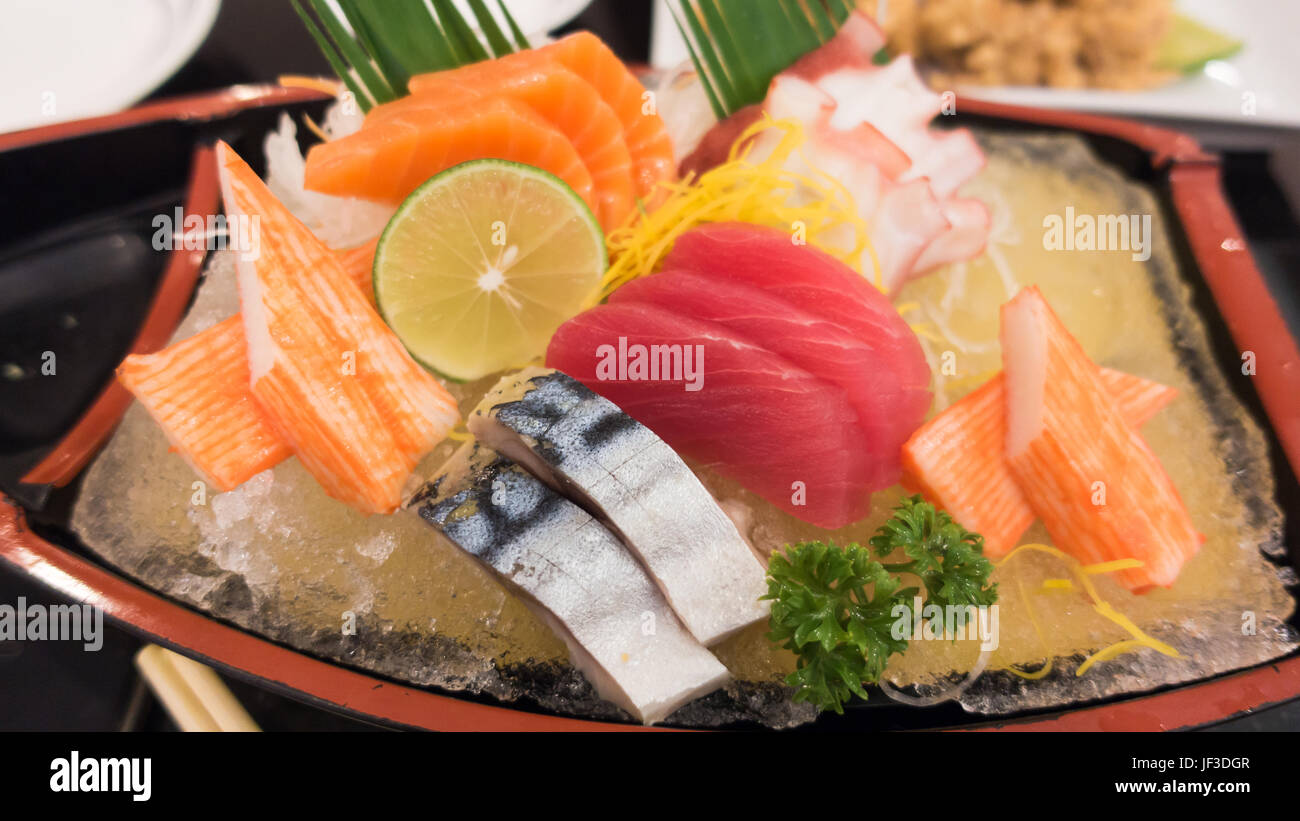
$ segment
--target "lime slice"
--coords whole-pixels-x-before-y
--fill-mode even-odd
[[[487,158],[464,163],[433,176],[406,199],[389,222],[379,242],[374,261],[374,293],[381,314],[414,357],[425,366],[450,379],[468,381],[512,367],[523,366],[542,354],[557,327],[588,305],[598,291],[607,262],[603,232],[585,202],[560,178],[532,166]]]

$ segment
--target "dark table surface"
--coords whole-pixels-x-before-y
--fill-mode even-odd
[[[0,642],[0,730],[175,730],[175,726],[135,674],[131,659],[142,643],[128,633],[106,624],[103,648],[92,654],[73,642]],[[1258,263],[1273,284],[1283,308],[1300,334],[1300,289],[1293,284],[1300,265],[1300,229],[1287,194],[1300,190],[1300,134],[1282,131],[1246,136],[1217,127],[1200,130],[1198,124],[1177,124],[1192,131],[1208,148],[1224,151],[1226,188],[1246,231]],[[329,68],[285,0],[224,0],[212,34],[186,66],[151,96],[159,98],[219,88],[236,83],[267,81],[281,74],[329,74]],[[584,27],[599,34],[626,60],[644,62],[649,50],[651,0],[598,0],[562,31]],[[307,706],[240,681],[226,679],[237,696],[264,730],[344,731],[373,729],[370,725]],[[1300,701],[1217,724],[1209,730],[1252,731],[1300,730]],[[57,603],[57,599],[29,578],[0,563],[0,602]]]

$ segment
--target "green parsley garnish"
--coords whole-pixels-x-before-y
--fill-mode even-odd
[[[840,712],[852,695],[868,698],[864,685],[879,682],[891,655],[906,652],[908,640],[892,636],[893,609],[900,604],[910,607],[923,586],[928,604],[990,606],[997,598],[996,586],[987,581],[994,566],[983,555],[983,537],[964,529],[948,515],[916,496],[903,500],[865,548],[856,542],[842,547],[830,542],[801,542],[773,555],[769,567],[769,593],[763,598],[772,600],[769,639],[798,655],[797,669],[785,681],[797,689],[793,700],[814,703],[819,709]],[[922,586],[903,587],[899,575],[918,577]],[[901,550],[907,560],[889,563],[877,561]]]

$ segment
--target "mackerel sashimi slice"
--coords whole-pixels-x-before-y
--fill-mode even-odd
[[[723,685],[730,678],[727,669],[682,627],[655,584],[620,541],[596,519],[509,460],[476,443],[467,443],[454,454],[440,475],[415,494],[408,505],[450,541],[483,564],[520,597],[567,644],[571,662],[590,680],[599,694],[647,724],[662,720],[683,704]]]
[[[1172,586],[1184,563],[1198,551],[1204,538],[1197,532],[1173,482],[1106,386],[1098,370],[1037,290],[1031,286],[1002,308],[1001,337],[1005,374],[1006,463],[1035,514],[1042,520],[1057,546],[1088,564],[1135,557],[1143,566],[1118,572],[1114,578],[1133,591]]]
[[[865,456],[870,446],[845,391],[719,324],[691,319],[650,304],[620,303],[597,306],[562,325],[550,341],[546,364],[574,377],[650,428],[681,454],[711,466],[796,517],[820,527],[835,528],[863,517],[870,508],[869,483],[876,469]],[[683,364],[679,371],[664,364],[675,352]]]
[[[679,456],[660,438],[608,401],[564,373],[535,367],[502,378],[468,418],[468,427],[478,440],[507,456],[596,517],[622,539],[647,570],[687,629],[702,643],[710,646],[768,615],[769,603],[759,599],[767,593],[765,570],[734,525]]]
[[[218,143],[218,161],[225,209],[230,220],[259,220],[259,244],[256,252],[236,257],[252,395],[287,444],[330,495],[365,513],[389,513],[399,505],[402,486],[419,458],[443,438],[458,416],[454,401],[441,385],[412,359],[353,282],[336,254],[330,251],[274,197],[253,171],[225,143]]]

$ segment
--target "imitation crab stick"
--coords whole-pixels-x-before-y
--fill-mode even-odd
[[[367,126],[404,112],[441,106],[469,95],[478,98],[505,96],[528,105],[569,139],[592,177],[597,216],[605,231],[616,229],[635,207],[632,161],[623,133],[623,124],[592,84],[539,51],[529,50],[453,69],[413,77],[409,83],[411,96],[374,108],[366,118]]]
[[[239,257],[238,277],[248,356],[251,393],[280,435],[330,495],[365,513],[391,512],[399,505],[402,486],[418,459],[444,437],[458,417],[454,401],[430,374],[415,363],[353,283],[339,260],[273,196],[253,171],[225,143],[218,143],[218,160],[224,203],[229,219],[259,217],[261,242],[256,258]]]
[[[1204,539],[1196,530],[1173,482],[1106,387],[1098,369],[1060,321],[1036,288],[1027,288],[1002,308],[1001,343],[1006,381],[1006,462],[1032,509],[1044,523],[1057,546],[1087,564],[1134,558],[1143,565],[1115,573],[1116,580],[1133,591],[1173,584],[1185,562],[1196,553]]]
[[[177,452],[219,491],[230,490],[292,455],[292,449],[286,444],[256,404],[251,391],[243,320],[237,315],[155,353],[128,356],[116,373],[120,382],[141,402],[165,433]],[[373,302],[371,273],[376,240],[356,248],[335,253],[350,277]]]
[[[964,528],[984,535],[986,554],[995,558],[1009,553],[1036,517],[1004,461],[1004,436],[1005,378],[1001,373],[919,428],[902,448],[904,473],[902,483],[909,491],[922,493],[928,500],[948,511]],[[1175,389],[1119,371],[1101,369],[1101,380],[1120,406],[1124,419],[1137,428],[1170,402],[1178,394]]]
[[[243,322],[236,316],[154,354],[128,356],[117,371],[118,379],[132,392],[161,427],[174,447],[206,481],[221,491],[230,490],[291,455],[291,451],[257,405],[250,391]]]

